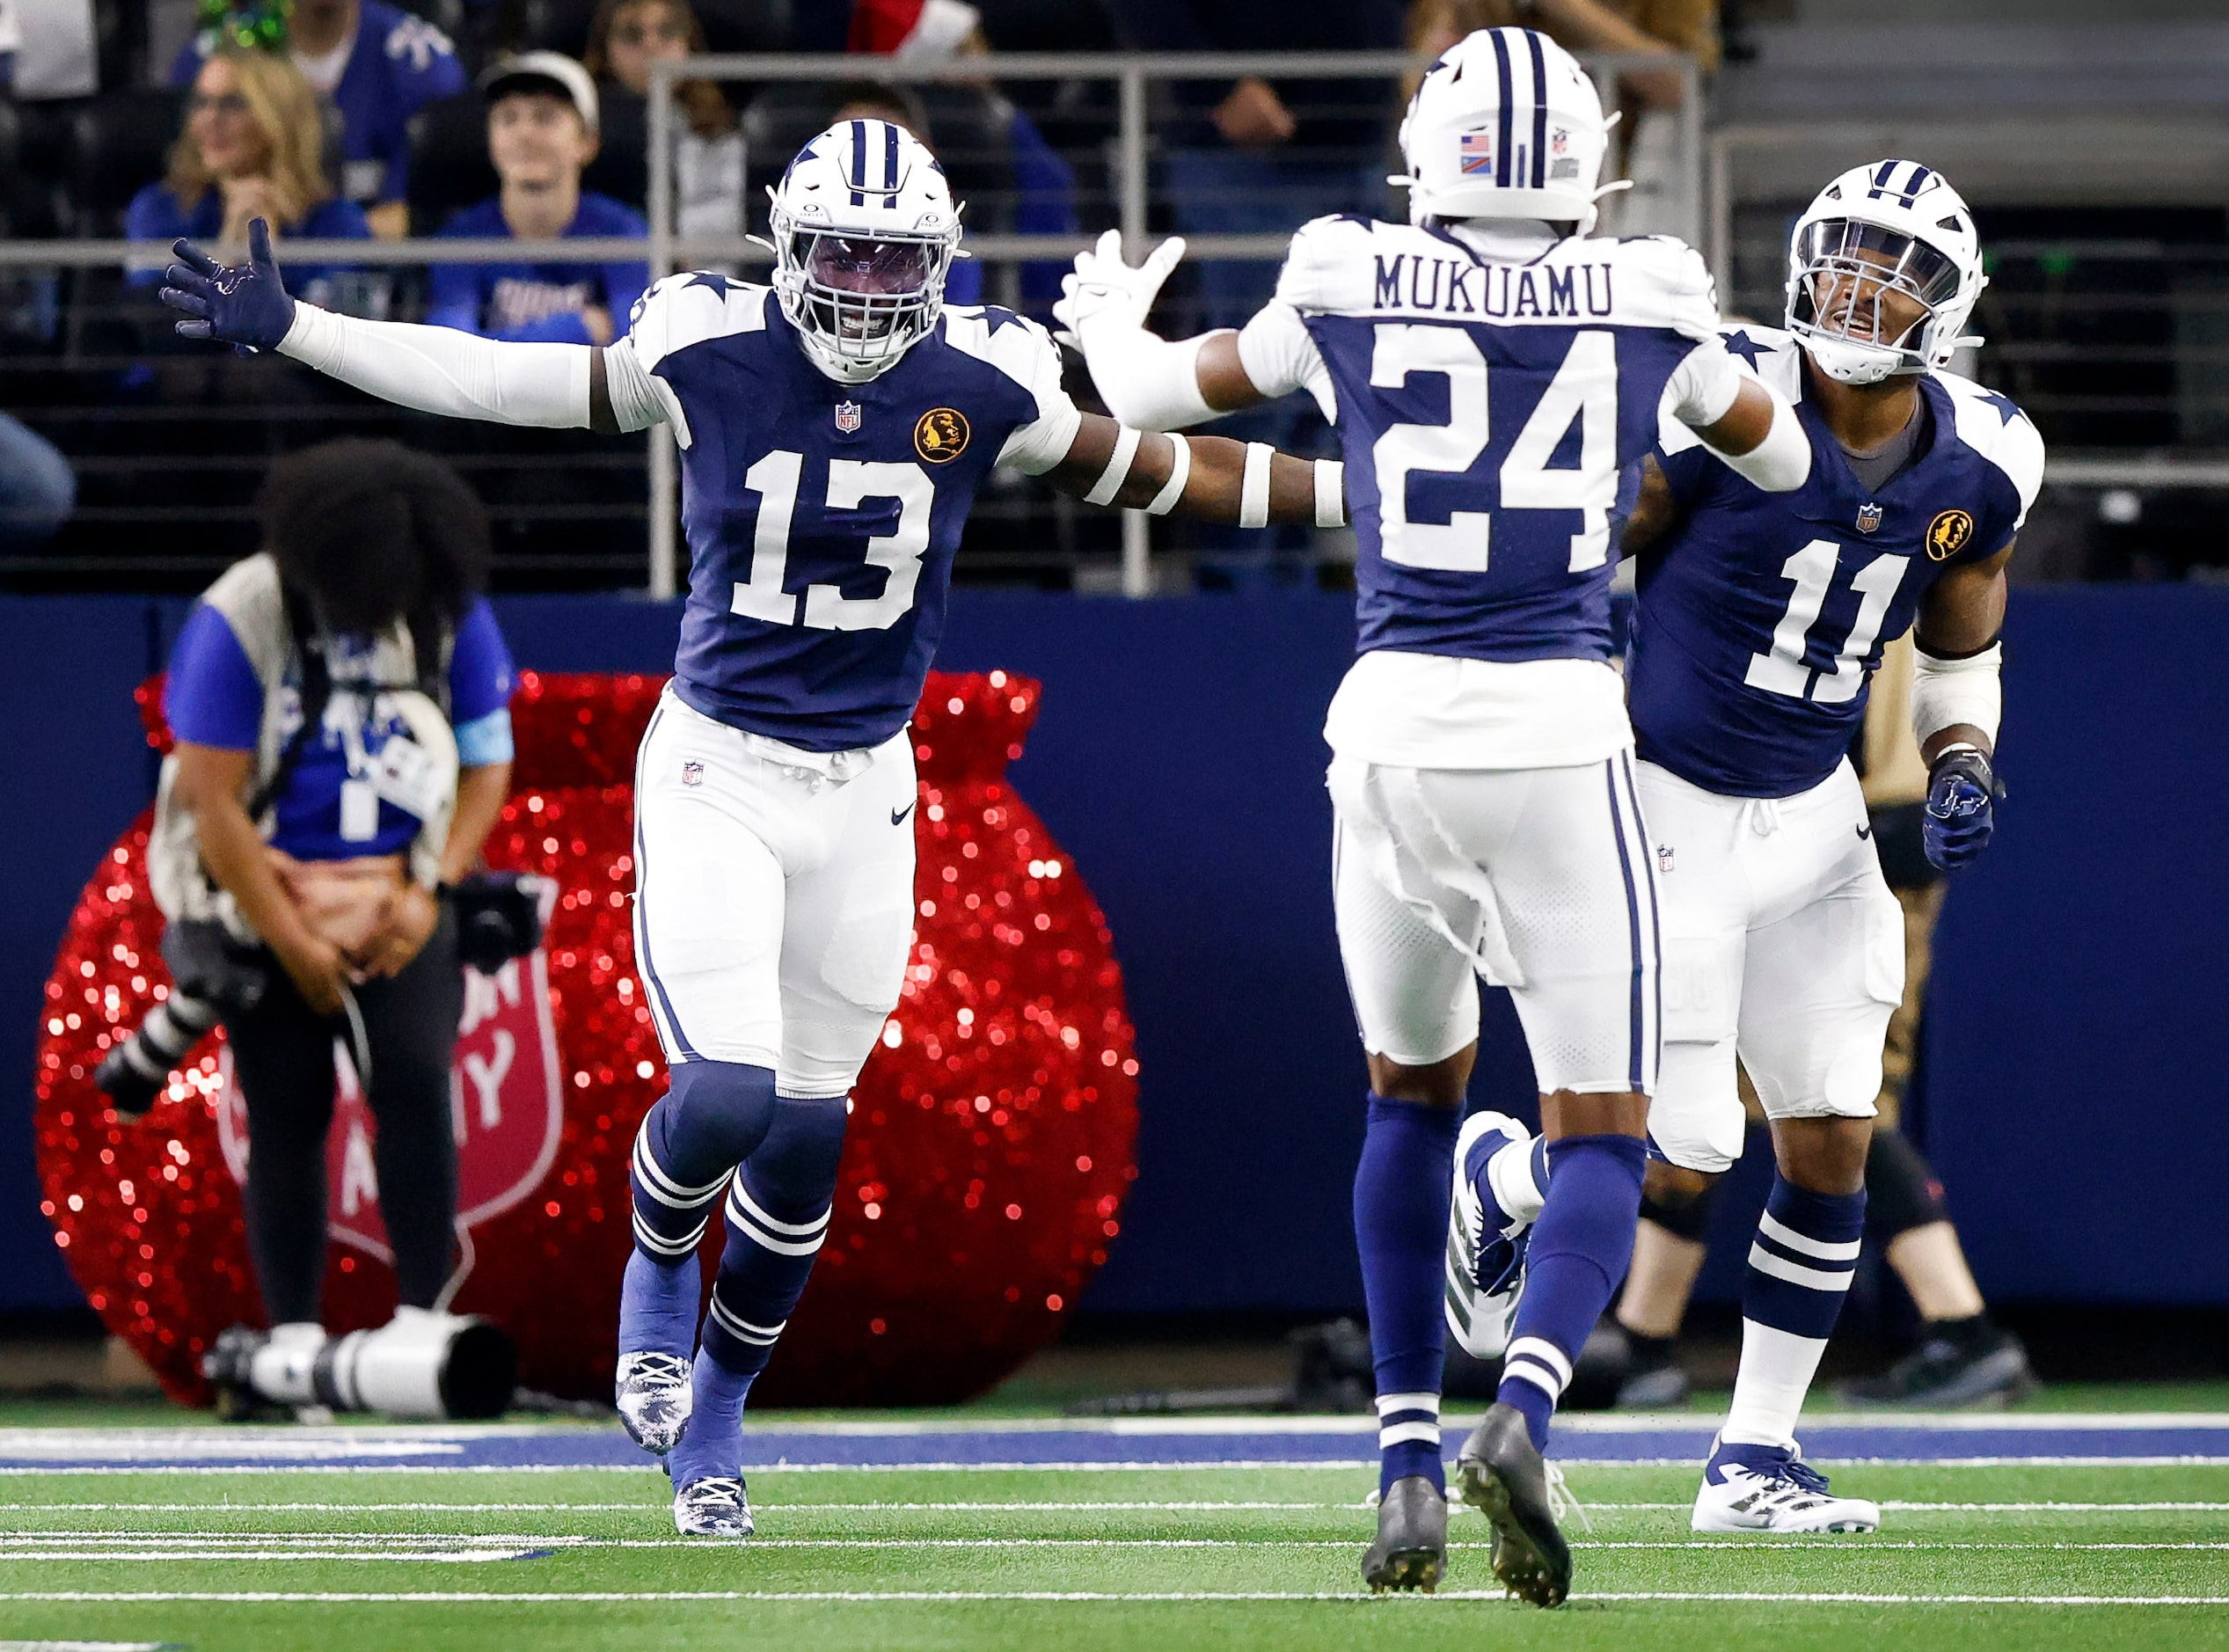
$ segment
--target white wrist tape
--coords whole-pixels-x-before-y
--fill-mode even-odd
[[[1313,462],[1314,502],[1314,523],[1319,528],[1337,528],[1347,524],[1344,493],[1343,463],[1334,460],[1319,459]]]
[[[1166,438],[1174,447],[1171,471],[1167,483],[1151,502],[1145,507],[1148,515],[1165,515],[1173,509],[1182,495],[1188,479],[1192,459],[1188,441],[1181,435],[1169,433]]]
[[[1980,653],[1962,659],[1944,660],[1917,650],[1912,701],[1915,735],[1923,744],[1933,735],[1954,726],[1969,725],[1979,729],[1993,746],[1998,736],[2002,708],[2001,644],[1994,644]]]
[[[1207,335],[1172,343],[1146,330],[1109,319],[1078,330],[1094,383],[1111,413],[1124,424],[1148,430],[1168,431],[1202,422],[1217,416],[1198,388],[1197,358]]]
[[[1775,394],[1774,416],[1763,441],[1748,453],[1737,456],[1728,454],[1705,441],[1705,446],[1735,471],[1765,492],[1784,493],[1801,486],[1809,476],[1813,457],[1809,439],[1793,407]]]
[[[339,315],[297,301],[294,323],[278,347],[280,353],[390,402],[424,412],[517,425],[547,428],[588,428],[591,346],[500,342],[445,327],[374,321]]]
[[[1249,442],[1245,450],[1238,526],[1249,529],[1265,527],[1268,523],[1271,469],[1274,450],[1267,443]]]
[[[1092,488],[1084,497],[1086,503],[1101,508],[1111,504],[1129,476],[1141,438],[1141,431],[1126,424],[1120,428],[1116,443],[1106,467]]]

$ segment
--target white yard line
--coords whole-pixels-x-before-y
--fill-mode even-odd
[[[1348,1591],[1120,1591],[939,1590],[393,1591],[166,1590],[156,1591],[40,1590],[0,1592],[0,1601],[66,1604],[501,1604],[674,1603],[845,1604],[1332,1602],[1370,1607],[1372,1597]],[[1639,1591],[1575,1594],[1573,1599],[1619,1602],[1804,1604],[1881,1605],[1998,1605],[2050,1607],[2229,1606],[2229,1595],[2167,1596],[1911,1594],[1854,1592]],[[1412,1605],[1507,1598],[1502,1590],[1449,1590],[1407,1597]]]

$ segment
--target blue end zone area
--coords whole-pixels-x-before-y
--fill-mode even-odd
[[[754,1425],[745,1431],[745,1468],[753,1471],[831,1467],[941,1469],[1234,1466],[1375,1466],[1375,1425],[1369,1419],[1299,1417],[1012,1422],[990,1425],[873,1421]],[[650,1470],[655,1465],[616,1427],[402,1427],[0,1429],[0,1473],[176,1472],[230,1473]],[[1973,1415],[1818,1416],[1802,1432],[1806,1455],[1818,1461],[1966,1465],[2229,1464],[2229,1414],[2037,1415],[2012,1418]],[[1553,1455],[1565,1464],[1697,1464],[1709,1454],[1714,1424],[1710,1420],[1633,1415],[1560,1420]],[[1450,1416],[1447,1439],[1458,1442],[1469,1419]]]

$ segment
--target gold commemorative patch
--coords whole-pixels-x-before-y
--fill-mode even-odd
[[[931,464],[945,464],[959,457],[967,448],[971,433],[968,419],[954,408],[939,406],[924,413],[917,422],[914,434],[915,449],[922,459]]]
[[[1954,508],[1941,512],[1932,521],[1927,530],[1926,542],[1928,556],[1937,561],[1948,559],[1965,546],[1974,531],[1974,520],[1967,511]]]

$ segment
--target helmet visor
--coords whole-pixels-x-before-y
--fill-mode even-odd
[[[1916,344],[1918,331],[1939,306],[1955,296],[1961,286],[1961,270],[1951,256],[1904,231],[1848,219],[1828,219],[1807,225],[1795,249],[1804,274],[1800,283],[1798,319],[1822,335],[1909,349]]]
[[[804,318],[813,329],[845,353],[910,339],[926,326],[939,302],[948,248],[944,243],[921,239],[859,236],[824,230],[799,230],[791,235],[790,259],[800,277]]]

